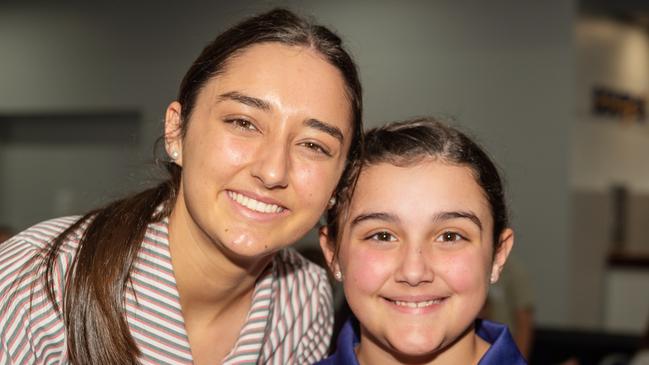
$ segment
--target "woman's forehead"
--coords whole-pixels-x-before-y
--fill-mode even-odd
[[[211,101],[225,93],[235,92],[266,101],[272,107],[301,113],[306,117],[333,123],[349,134],[353,128],[351,106],[344,78],[338,69],[329,63],[313,49],[300,46],[289,46],[278,43],[261,43],[244,49],[229,61],[218,75],[211,79],[201,91],[199,99]]]

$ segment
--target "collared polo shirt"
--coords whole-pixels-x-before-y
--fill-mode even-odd
[[[476,333],[484,340],[491,345],[477,365],[527,365],[526,361],[520,353],[515,343],[506,326],[497,323],[479,319],[475,321]],[[360,334],[358,321],[355,317],[351,317],[344,325],[338,338],[337,349],[335,353],[326,359],[316,364],[318,365],[359,365],[355,352],[355,347],[360,343]]]

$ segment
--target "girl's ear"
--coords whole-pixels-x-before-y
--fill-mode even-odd
[[[501,272],[504,266],[513,246],[514,242],[514,232],[511,228],[506,228],[501,234],[499,238],[500,245],[498,250],[495,254],[492,266],[490,281],[492,284],[497,282],[499,278]]]
[[[330,240],[328,233],[328,229],[325,225],[319,228],[319,242],[327,264],[332,273],[333,273],[336,280],[341,280],[340,269],[339,265],[335,257],[335,244],[333,240]]]
[[[181,121],[181,104],[174,100],[167,108],[165,116],[165,132],[164,139],[166,152],[177,165],[182,166],[182,150]]]

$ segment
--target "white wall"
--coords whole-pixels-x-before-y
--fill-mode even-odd
[[[613,289],[626,286],[611,286],[611,268],[605,263],[612,248],[612,226],[614,215],[614,207],[611,192],[612,185],[626,185],[629,190],[625,249],[632,253],[649,253],[648,230],[646,219],[649,208],[649,169],[647,163],[649,152],[649,120],[640,122],[594,115],[591,109],[593,87],[603,87],[640,98],[646,99],[649,94],[649,34],[640,27],[600,17],[581,16],[575,24],[576,75],[575,102],[576,117],[571,148],[570,182],[574,203],[574,214],[571,243],[574,270],[572,287],[580,294],[573,298],[571,311],[573,324],[583,327],[642,331],[647,305],[646,297],[629,295],[620,299],[619,292]],[[621,309],[626,308],[624,321],[636,322],[636,327],[611,325],[611,313]],[[633,311],[638,306],[646,309]]]
[[[568,167],[574,110],[573,18],[575,1],[556,0],[540,2],[508,0],[487,2],[447,1],[283,2],[338,30],[350,46],[359,63],[365,90],[367,124],[425,114],[450,116],[484,142],[503,168],[508,182],[517,237],[517,254],[529,267],[538,298],[538,321],[544,324],[570,325],[568,309],[572,294],[567,279],[572,269],[568,244],[570,200]],[[51,110],[77,108],[138,108],[145,114],[142,126],[143,141],[133,162],[145,162],[152,141],[159,131],[159,123],[165,104],[174,97],[179,79],[199,50],[214,34],[245,14],[270,7],[275,2],[207,3],[202,2],[92,5],[80,2],[28,5],[17,3],[0,5],[0,111]],[[0,187],[6,191],[16,188],[3,181]],[[4,214],[10,214],[12,206],[4,208]],[[131,169],[136,176],[142,172]]]
[[[649,156],[649,118],[642,123],[622,121],[618,119],[593,115],[590,109],[592,88],[598,85],[646,99],[649,95],[649,34],[642,28],[605,19],[584,17],[576,23],[577,76],[576,91],[577,122],[575,126],[571,165],[571,184],[575,189],[605,192],[614,184],[625,184],[635,193],[649,193],[649,168],[647,168],[647,156]]]

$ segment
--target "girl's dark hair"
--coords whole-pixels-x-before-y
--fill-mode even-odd
[[[42,265],[47,294],[57,311],[62,312],[65,325],[69,360],[73,364],[136,364],[139,350],[130,332],[125,315],[125,294],[129,287],[130,275],[148,225],[168,216],[175,202],[181,179],[181,168],[167,160],[164,164],[171,177],[155,187],[88,213],[57,237],[51,246],[45,249]],[[287,10],[276,9],[243,21],[222,33],[203,50],[183,78],[177,98],[181,105],[181,136],[185,135],[192,111],[199,93],[207,82],[225,71],[228,61],[253,45],[264,43],[275,43],[312,49],[339,70],[346,85],[353,125],[352,141],[342,181],[349,181],[350,162],[358,159],[362,144],[362,91],[355,63],[342,45],[341,39],[326,27],[313,24]],[[66,240],[83,228],[78,250],[66,277],[62,308],[57,305],[54,287],[54,275],[58,255]]]
[[[364,148],[361,160],[354,164],[354,168],[350,175],[358,176],[363,168],[380,163],[387,163],[402,167],[415,165],[427,159],[436,159],[451,164],[469,167],[472,171],[477,182],[483,190],[490,207],[494,223],[493,231],[494,247],[495,253],[500,246],[500,234],[508,225],[508,213],[505,200],[503,184],[497,168],[485,151],[474,141],[458,130],[429,117],[391,123],[384,126],[368,130],[365,135]],[[347,194],[347,200],[343,200],[327,211],[327,224],[330,240],[337,242],[339,238],[339,223],[345,220],[342,215],[347,214],[351,194]],[[338,250],[338,244],[334,249]]]

